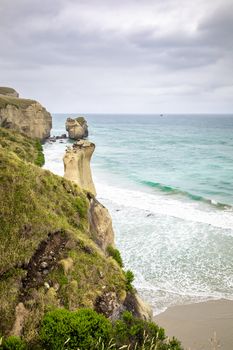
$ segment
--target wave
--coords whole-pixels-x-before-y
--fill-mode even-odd
[[[233,235],[232,226],[233,228],[233,214],[232,210],[220,210],[215,206],[204,207],[200,206],[196,206],[194,201],[183,201],[175,195],[175,197],[165,196],[159,193],[155,194],[151,193],[108,185],[99,181],[95,177],[95,183],[99,199],[103,201],[109,200],[116,205],[125,207],[138,209],[144,211],[146,216],[155,215],[161,215],[170,216],[193,222],[198,222],[225,229],[230,230],[227,234]]]
[[[219,208],[220,209],[231,209],[233,208],[231,205],[219,202],[213,199],[209,199],[202,196],[191,193],[187,191],[183,191],[175,187],[170,186],[155,182],[142,180],[140,183],[147,186],[151,188],[155,188],[165,193],[173,195],[180,195],[186,197],[195,201],[198,201],[206,203],[214,206]]]

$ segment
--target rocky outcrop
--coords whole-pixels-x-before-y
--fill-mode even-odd
[[[14,97],[18,98],[19,96],[18,92],[15,89],[7,87],[0,87],[0,95],[11,96],[9,97]]]
[[[1,94],[6,88],[0,88],[0,122],[0,126],[12,129],[33,138],[37,138],[43,140],[50,136],[50,131],[52,127],[52,118],[49,112],[38,102],[33,100],[19,98],[15,95],[18,95],[16,91],[12,89],[14,91],[5,94]]]
[[[84,117],[78,117],[73,119],[71,118],[67,118],[66,123],[66,131],[68,131],[69,137],[69,138],[77,140],[85,138],[88,136],[88,126],[86,121]]]
[[[106,207],[105,207],[98,201],[94,198],[91,198],[90,200],[89,215],[89,219],[90,231],[93,235],[93,238],[96,243],[100,246],[102,250],[106,252],[107,247],[110,246],[114,246],[114,233],[112,225],[112,220],[110,215]]]
[[[123,305],[126,310],[130,310],[133,314],[134,316],[148,321],[152,319],[152,312],[151,308],[147,303],[143,301],[137,293],[138,292],[128,292]]]
[[[73,144],[73,147],[68,148],[63,159],[64,163],[64,176],[65,178],[74,182],[79,185],[80,188],[85,190],[96,196],[96,192],[94,183],[93,183],[90,165],[90,161],[95,148],[94,144],[86,140],[81,140]]]

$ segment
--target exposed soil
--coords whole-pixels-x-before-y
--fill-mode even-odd
[[[62,256],[63,258],[66,245],[68,241],[67,236],[62,232],[58,231],[48,235],[47,239],[41,242],[38,247],[34,254],[31,258],[28,264],[24,267],[27,271],[27,275],[22,279],[22,286],[20,292],[20,301],[23,302],[26,300],[30,299],[30,292],[32,288],[37,288],[45,283],[46,277],[49,273],[55,266]]]

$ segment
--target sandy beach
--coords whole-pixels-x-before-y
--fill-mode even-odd
[[[155,322],[166,329],[166,334],[170,337],[174,336],[181,340],[185,349],[198,350],[209,350],[207,349],[215,350],[219,349],[224,350],[233,350],[233,301],[226,300],[222,300],[205,302],[188,305],[172,307],[167,310],[163,313],[154,317]],[[211,338],[213,338],[216,331],[216,336],[219,345],[217,346],[215,341],[215,348],[211,343]]]

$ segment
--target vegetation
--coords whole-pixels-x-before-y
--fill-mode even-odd
[[[2,338],[2,345],[0,342],[0,349],[5,350],[27,350],[28,347],[27,346],[26,342],[19,337],[14,336],[10,336],[6,339]]]
[[[124,272],[126,280],[126,290],[132,292],[133,292],[134,289],[133,288],[132,283],[134,279],[134,275],[132,271],[130,270],[126,270],[128,271]]]
[[[37,103],[36,102],[35,100],[25,99],[15,97],[0,95],[0,109],[2,108],[6,108],[7,105],[12,105],[16,107],[16,108],[20,108],[25,109],[32,105],[33,104]]]
[[[73,350],[79,349],[81,350],[108,349],[116,350],[120,349],[145,350],[181,350],[182,348],[179,342],[174,338],[170,340],[166,337],[163,328],[158,327],[156,324],[138,319],[132,316],[131,312],[124,312],[121,319],[112,323],[103,316],[98,314],[94,310],[82,309],[75,312],[59,309],[46,314],[43,320],[40,332],[40,340],[44,349],[58,350],[62,349]]]
[[[33,163],[41,167],[44,163],[44,158],[43,149],[41,144],[39,140],[32,139],[15,131],[9,129],[1,128],[0,126],[0,145],[6,153],[13,152],[21,159],[25,161]]]
[[[0,94],[4,95],[10,93],[15,93],[16,92],[15,89],[8,87],[0,87]]]
[[[103,316],[90,309],[80,309],[80,311],[72,312],[65,310],[56,310],[49,313],[44,317],[40,333],[40,338],[44,347],[49,350],[76,349],[84,350],[88,349],[92,350],[100,338],[105,343],[109,342],[111,334],[111,322]]]
[[[120,267],[123,267],[123,261],[120,253],[119,250],[111,246],[108,246],[107,249],[108,254],[118,263]]]

